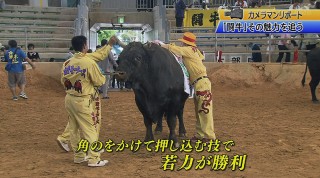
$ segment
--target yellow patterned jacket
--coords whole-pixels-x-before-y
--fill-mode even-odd
[[[75,96],[80,96],[78,97],[85,96],[94,95],[96,91],[95,88],[100,86],[104,84],[106,79],[104,75],[101,72],[96,62],[104,60],[110,52],[111,46],[108,45],[101,48],[96,51],[97,52],[84,54],[82,53],[77,53],[63,64],[61,72],[61,84],[66,88],[66,93]]]
[[[182,56],[183,60],[183,62],[185,65],[189,73],[190,77],[190,83],[192,83],[198,78],[203,76],[207,76],[206,68],[202,62],[203,59],[204,61],[204,57],[201,53],[196,47],[188,46],[183,46],[183,47],[172,45],[174,44],[171,44],[164,47],[168,48],[172,53],[173,53],[179,56]]]

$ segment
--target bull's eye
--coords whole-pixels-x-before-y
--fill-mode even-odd
[[[135,61],[140,62],[141,62],[141,57],[137,56],[136,58],[135,56]]]

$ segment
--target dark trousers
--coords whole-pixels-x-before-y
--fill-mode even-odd
[[[125,88],[130,89],[132,88],[132,82],[128,81],[126,81],[125,84]]]
[[[281,62],[284,55],[284,52],[279,52],[279,54],[278,58],[276,62]],[[285,62],[290,62],[290,54],[291,56],[290,52],[286,52],[286,55]],[[281,50],[290,50],[284,45],[278,45],[278,49]]]
[[[183,17],[179,18],[181,17],[176,17],[176,27],[180,29],[176,31],[178,32],[176,33],[182,33],[182,30],[181,30],[183,23]]]
[[[306,45],[306,50],[310,50],[316,48],[316,44],[308,44],[310,45]],[[308,56],[308,52],[306,52],[305,55]]]

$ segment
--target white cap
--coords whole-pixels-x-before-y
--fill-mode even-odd
[[[3,43],[0,43],[0,48],[4,48],[5,47],[1,44]]]

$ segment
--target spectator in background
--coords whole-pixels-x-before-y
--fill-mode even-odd
[[[291,38],[291,35],[287,33],[282,33],[280,37],[281,38],[287,38],[289,39],[285,39],[279,40],[278,45],[278,49],[281,50],[289,50],[289,45],[290,41],[289,38]],[[284,55],[284,52],[279,52],[279,55],[276,62],[281,62]],[[290,52],[286,52],[286,55],[285,62],[290,62]]]
[[[262,62],[262,56],[260,50],[260,47],[256,44],[254,44],[250,42],[248,46],[253,50],[251,51],[258,51],[260,52],[252,52],[252,61],[255,62]]]
[[[249,7],[255,8],[256,7],[261,7],[262,3],[262,1],[260,0],[252,0],[250,1],[249,2]]]
[[[320,1],[317,1],[315,4],[315,8],[318,9],[320,9]]]
[[[4,9],[5,9],[5,0],[0,0],[0,11]]]
[[[110,73],[114,72],[113,71],[113,66],[118,67],[118,65],[114,59],[113,54],[110,50],[110,52],[108,56],[105,60],[99,62],[98,64],[100,68],[103,72],[107,74],[105,83],[101,86],[102,95],[102,99],[109,99],[108,93],[109,83],[111,78],[110,77]],[[101,46],[103,46],[107,44],[109,42],[105,39],[104,38],[101,42]]]
[[[124,82],[121,82],[117,81],[117,88],[121,89],[122,90],[124,86]],[[114,75],[112,78],[112,85],[111,83],[112,88],[115,88],[116,79]],[[116,61],[119,66],[119,60]],[[115,66],[114,69],[115,70],[116,70]]]
[[[306,5],[308,6],[304,6],[308,9],[315,9],[316,7],[315,8],[316,2],[316,0],[310,0],[310,3]]]
[[[9,51],[9,46],[8,45],[4,45],[4,47],[0,42],[0,49],[3,53],[3,56],[5,54],[8,49]],[[1,57],[1,62],[9,62],[7,61],[6,60],[4,57],[5,56]]]
[[[35,46],[34,44],[28,44],[27,49],[28,47],[27,57],[31,60],[33,61],[31,62],[38,62],[40,61],[40,57],[37,51],[36,53],[34,50]]]
[[[175,6],[175,13],[176,23],[176,27],[180,29],[176,31],[178,32],[176,33],[182,33],[182,30],[181,29],[183,25],[184,14],[186,7],[186,5],[183,0],[178,0],[178,1]]]
[[[208,9],[207,4],[205,0],[203,0],[202,4],[201,5],[203,10],[204,10]]]
[[[27,61],[32,67],[34,69],[35,67],[31,60],[27,57],[25,53],[22,49],[18,48],[17,42],[14,40],[9,40],[8,44],[10,48],[5,54],[5,58],[11,66],[8,70],[8,84],[12,93],[13,97],[13,100],[16,101],[18,100],[18,96],[16,94],[16,88],[17,84],[18,86],[21,90],[20,95],[19,95],[21,98],[28,99],[28,98],[25,92],[26,79],[22,62],[23,62],[23,60]]]
[[[240,6],[242,8],[247,8],[248,6],[247,2],[244,0],[238,0],[235,2],[235,6]]]
[[[301,9],[300,3],[301,5],[302,0],[293,0],[293,4],[288,8],[291,9]]]
[[[66,56],[65,59],[66,60],[67,60],[73,57],[74,55],[74,50],[72,46],[71,48],[70,46],[69,51]]]

